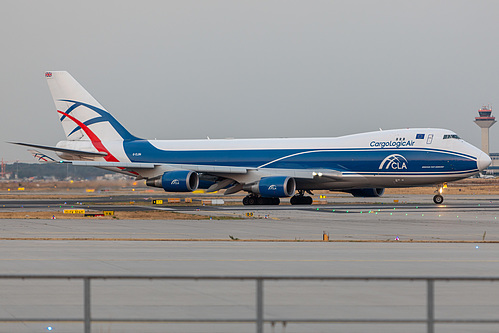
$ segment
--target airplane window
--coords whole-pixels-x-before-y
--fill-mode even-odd
[[[454,134],[447,134],[443,136],[444,141],[446,139],[461,139],[458,135]]]

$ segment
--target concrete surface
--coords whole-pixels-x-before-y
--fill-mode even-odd
[[[269,275],[454,276],[499,276],[499,243],[480,243],[485,233],[485,240],[499,240],[498,222],[499,206],[483,198],[473,201],[450,203],[447,207],[406,205],[391,207],[349,205],[299,209],[258,207],[214,208],[210,214],[241,216],[251,210],[258,218],[235,220],[171,221],[109,220],[0,220],[0,274],[75,274],[252,275]],[[92,313],[95,318],[255,318],[255,284],[247,281],[108,281],[92,281]],[[265,282],[265,303],[264,314],[266,318],[425,319],[426,285],[420,282],[341,282],[278,282]],[[7,319],[27,317],[82,317],[82,282],[74,280],[50,281],[0,280],[0,318]],[[436,318],[499,319],[499,290],[497,282],[436,282]],[[93,323],[92,332],[256,332],[255,324],[215,324]],[[426,332],[425,324],[287,324],[265,324],[265,332]],[[83,332],[82,323],[5,323],[0,323],[0,332],[47,332],[47,326],[53,326],[52,332]],[[498,324],[436,324],[436,332],[497,332]],[[390,240],[390,242],[303,242],[322,239],[322,231],[328,232],[332,240]],[[394,241],[397,235],[401,241],[418,240],[464,240],[468,243],[417,243]],[[292,240],[290,242],[244,242],[228,241],[230,235],[242,239]],[[113,240],[41,240],[47,238],[74,238],[116,239]],[[184,241],[155,240],[176,238]],[[28,240],[5,240],[8,238],[24,238]],[[227,241],[208,241],[210,239],[227,239]],[[206,241],[187,241],[194,238]]]

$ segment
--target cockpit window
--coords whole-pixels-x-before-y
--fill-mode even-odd
[[[454,134],[445,134],[443,137],[444,141],[446,139],[461,139],[458,135]]]

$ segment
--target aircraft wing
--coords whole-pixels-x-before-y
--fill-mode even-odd
[[[339,171],[330,169],[322,169],[318,170],[310,169],[285,169],[265,168],[241,167],[210,165],[176,164],[148,163],[122,162],[90,161],[72,161],[64,160],[59,163],[70,163],[74,165],[99,167],[102,168],[119,168],[128,171],[135,171],[143,178],[152,178],[161,176],[164,172],[176,170],[188,170],[210,175],[216,176],[222,179],[231,179],[237,182],[250,183],[258,180],[264,177],[275,176],[287,176],[299,179],[313,179],[317,177],[329,178],[331,180],[340,180],[343,174]],[[103,157],[108,155],[102,152],[95,152],[41,145],[17,142],[8,142],[13,144],[59,152],[73,156],[76,158],[87,157]]]
[[[160,168],[165,171],[180,170],[188,170],[203,173],[224,173],[243,174],[247,172],[248,168],[238,167],[234,167],[202,165],[174,164],[150,163],[122,162],[88,161],[62,161],[65,163],[71,163],[78,166],[110,167],[125,168],[133,170],[134,169],[151,169]]]
[[[225,188],[224,184],[234,183],[247,184],[255,182],[264,177],[279,176],[288,176],[296,179],[311,180],[335,181],[343,179],[342,172],[330,169],[319,169],[315,170],[305,169],[287,169],[265,168],[243,167],[212,165],[174,164],[152,163],[118,162],[92,161],[62,161],[65,163],[71,163],[78,166],[90,166],[104,168],[119,168],[123,171],[130,171],[137,175],[139,179],[151,179],[160,177],[164,172],[180,170],[187,170],[196,172],[205,175],[216,177],[217,181],[215,183],[219,185],[213,187],[214,189]]]
[[[164,172],[176,170],[186,170],[228,178],[233,178],[232,175],[258,174],[258,178],[266,176],[287,176],[304,179],[313,179],[316,177],[325,177],[333,179],[339,179],[343,177],[341,171],[326,169],[315,170],[263,168],[210,165],[178,164],[148,163],[122,162],[88,161],[62,161],[65,163],[71,163],[76,166],[112,167],[123,168],[140,172],[141,170],[148,169],[153,172],[155,168],[158,177]]]
[[[254,183],[265,177],[280,176],[287,176],[300,180],[326,182],[342,180],[343,175],[341,171],[329,169],[319,169],[315,170],[307,169],[286,169],[266,168],[240,167],[213,165],[175,164],[151,163],[125,162],[89,161],[70,161],[64,160],[59,163],[70,163],[76,166],[90,166],[102,168],[119,168],[121,172],[134,175],[139,179],[156,179],[162,176],[166,172],[170,171],[185,170],[193,171],[213,179],[213,185],[206,191],[211,192],[226,188],[225,194],[231,194],[241,191],[245,185]]]
[[[60,161],[60,163],[68,163],[72,164],[76,166],[82,166],[103,167],[107,167],[107,168],[111,167],[131,169],[152,169],[156,167],[156,164],[152,163],[144,163],[122,162],[116,162],[96,161]]]

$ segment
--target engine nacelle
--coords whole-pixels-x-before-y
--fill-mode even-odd
[[[346,191],[347,192],[351,194],[355,197],[379,197],[383,195],[385,190],[384,188],[367,188],[363,189],[357,189]]]
[[[199,176],[196,172],[192,171],[184,170],[180,170],[176,171],[172,171],[166,172],[159,178],[154,179],[150,179],[146,181],[146,185],[151,186],[163,188],[167,192],[191,192],[197,189],[199,184]]]
[[[264,177],[257,183],[244,188],[247,191],[257,194],[259,194],[263,197],[288,197],[294,195],[296,188],[296,183],[294,178],[283,176],[277,176],[273,177]]]

